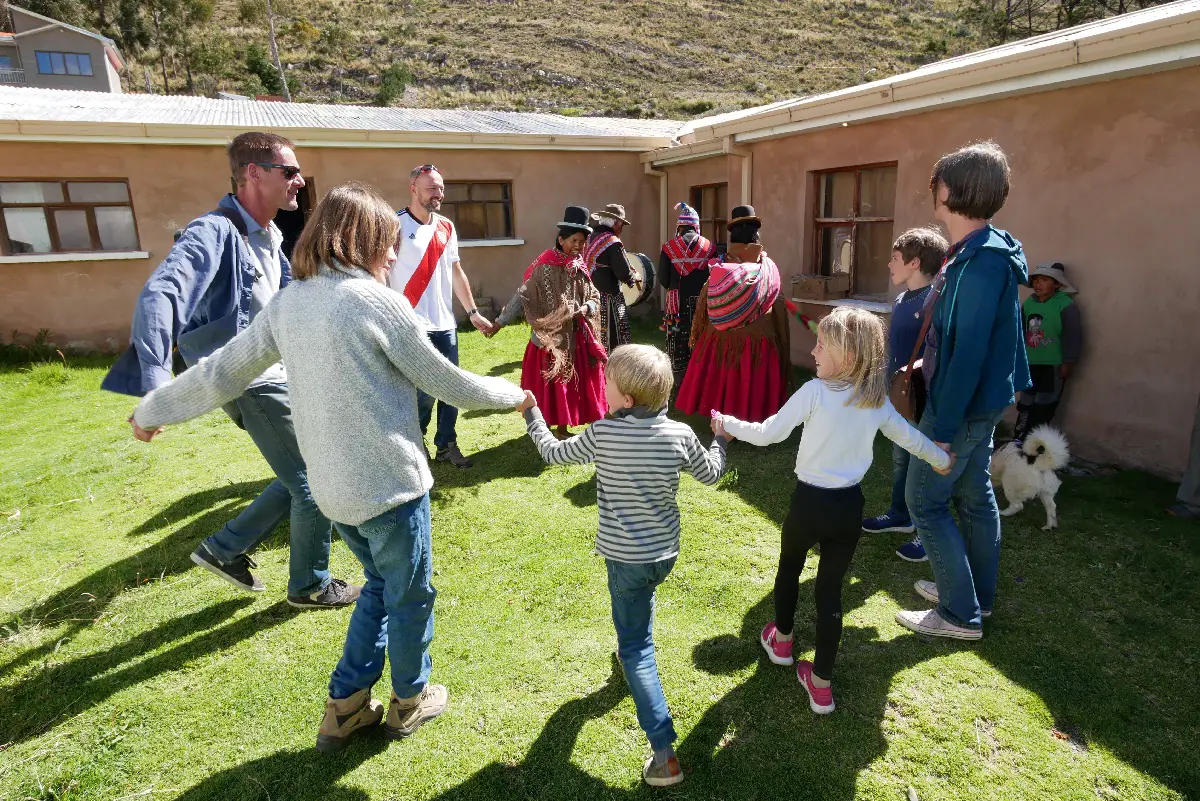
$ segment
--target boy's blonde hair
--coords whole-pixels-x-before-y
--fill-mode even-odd
[[[669,359],[665,353],[650,345],[628,344],[617,347],[609,357],[606,372],[607,381],[613,383],[621,393],[632,397],[635,406],[644,406],[656,411],[666,408],[673,385],[673,375]]]
[[[886,340],[882,323],[874,314],[863,310],[839,305],[819,322],[818,336],[825,348],[841,358],[842,367],[838,374],[824,380],[836,386],[851,388],[852,393],[847,405],[853,404],[861,408],[873,409],[882,407],[887,397],[886,376],[887,363]]]
[[[366,271],[382,283],[386,280],[388,249],[395,243],[399,230],[399,221],[396,213],[378,192],[366,184],[352,182],[334,187],[317,205],[310,220],[306,224],[295,246],[291,262],[293,277],[302,281],[316,276],[321,265],[333,267],[335,261],[343,268],[357,267]]]

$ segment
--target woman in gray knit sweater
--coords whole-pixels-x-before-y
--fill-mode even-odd
[[[455,367],[432,347],[407,299],[387,287],[387,274],[400,224],[390,206],[370,186],[349,184],[333,188],[320,203],[297,243],[293,260],[294,281],[279,292],[242,333],[209,357],[142,399],[131,420],[136,438],[148,441],[167,425],[197,417],[238,396],[261,372],[282,359],[288,374],[297,439],[315,501],[363,565],[366,580],[351,619],[342,658],[333,673],[316,747],[321,750],[340,750],[353,733],[382,721],[383,705],[371,697],[371,688],[383,673],[385,649],[391,657],[392,694],[384,729],[391,738],[405,737],[446,708],[446,688],[428,683],[435,593],[432,578],[429,490],[433,482],[423,450],[417,411],[418,389],[459,409],[514,408],[524,399],[524,392],[504,379],[479,377]]]

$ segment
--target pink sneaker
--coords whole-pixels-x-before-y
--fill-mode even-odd
[[[763,628],[760,638],[760,643],[767,653],[770,660],[775,664],[789,666],[794,663],[793,654],[793,641],[781,642],[777,640],[777,628],[775,622],[770,622]]]
[[[796,672],[798,680],[806,691],[810,699],[810,707],[815,714],[831,714],[835,708],[831,687],[821,688],[815,687],[811,682],[813,665],[810,661],[805,660],[797,663]]]

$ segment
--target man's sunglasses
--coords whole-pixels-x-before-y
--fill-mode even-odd
[[[292,180],[302,171],[299,167],[288,165],[263,162],[243,162],[240,166],[246,166],[253,164],[265,169],[276,168],[283,170],[283,174],[286,180]]]
[[[440,172],[433,164],[427,164],[426,165],[422,165],[414,169],[410,174],[410,178],[415,178],[422,174],[436,172]]]

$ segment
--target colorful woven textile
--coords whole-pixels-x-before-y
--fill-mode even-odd
[[[743,326],[753,322],[770,310],[780,294],[780,276],[776,265],[764,252],[758,262],[744,263],[720,263],[711,265],[708,286],[708,315],[714,328],[723,331]]]
[[[694,237],[690,245],[680,234],[663,244],[662,250],[667,255],[676,271],[684,278],[694,270],[705,265],[714,257],[715,247],[711,241],[701,236]]]
[[[600,228],[589,238],[580,255],[590,276],[595,269],[596,261],[600,254],[614,243],[619,243],[620,239],[611,230]]]

